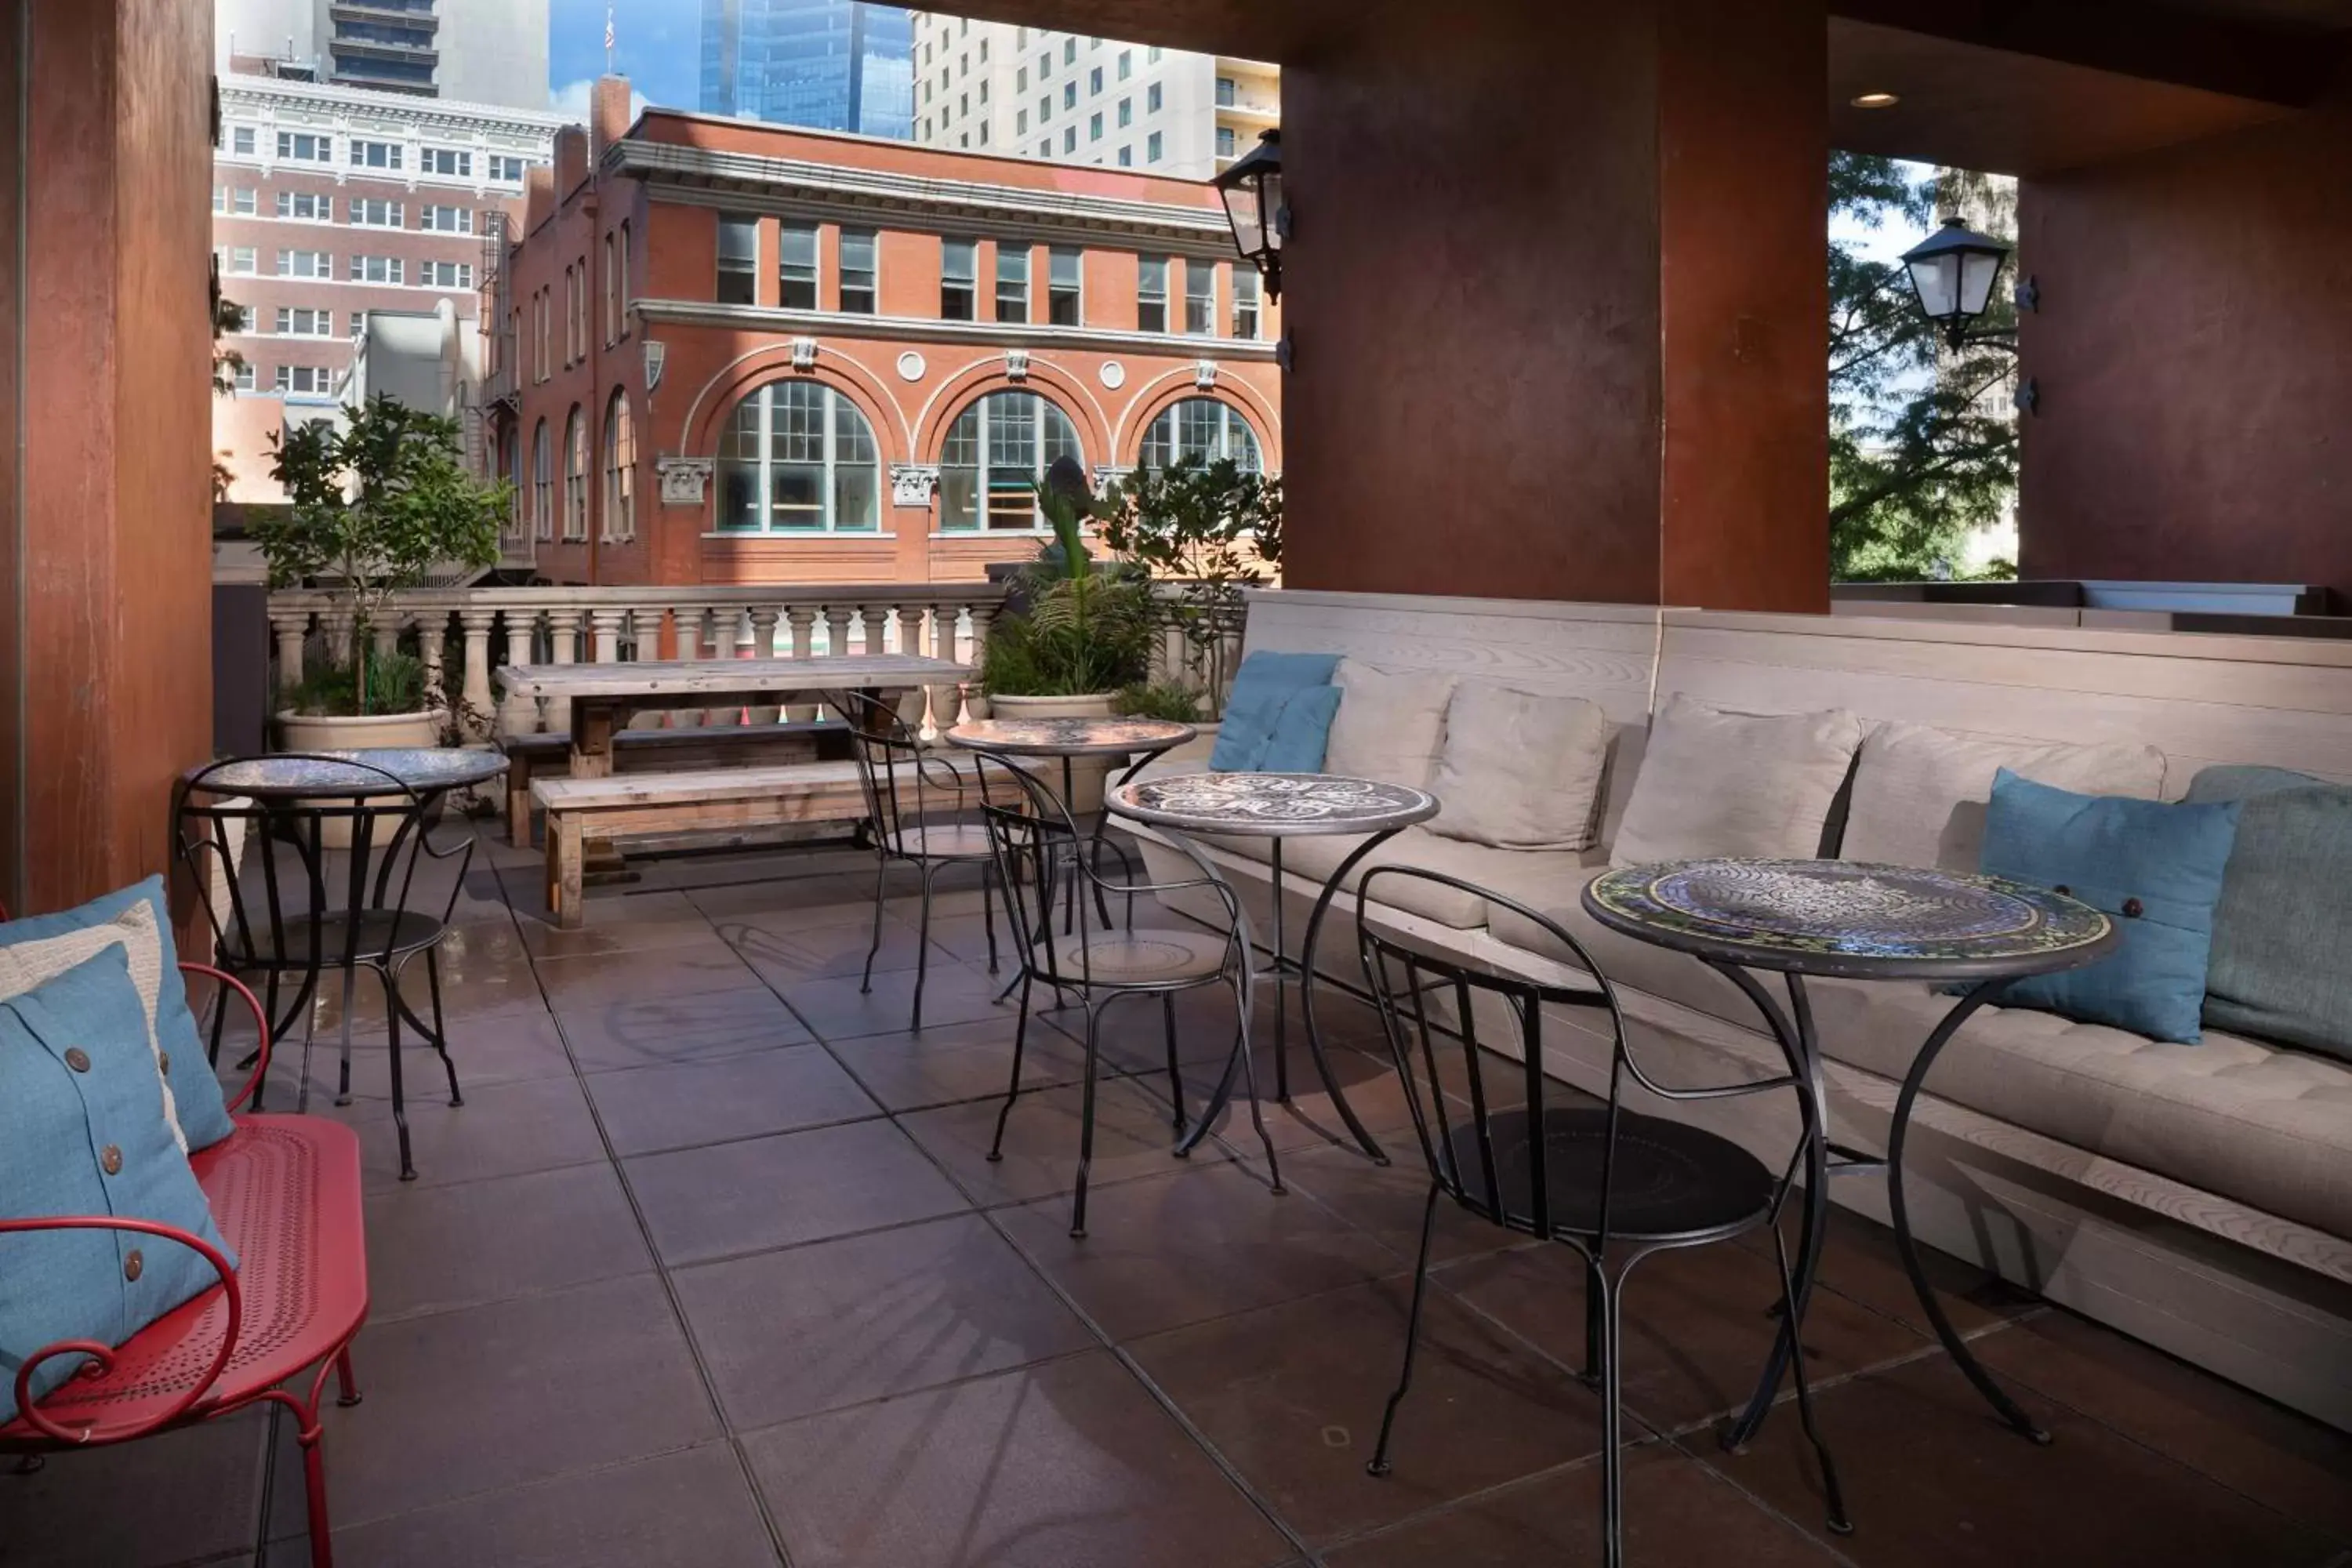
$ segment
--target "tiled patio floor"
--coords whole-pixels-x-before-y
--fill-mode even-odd
[[[562,934],[540,919],[538,861],[486,840],[445,977],[465,1107],[443,1104],[429,1053],[407,1066],[419,1182],[396,1183],[379,1006],[362,996],[355,1104],[346,1110],[367,1148],[373,1315],[355,1351],[366,1402],[325,1414],[336,1552],[341,1564],[1098,1568],[1453,1567],[1597,1562],[1598,1407],[1570,1371],[1581,1358],[1580,1279],[1559,1252],[1447,1224],[1424,1352],[1389,1479],[1362,1470],[1398,1354],[1421,1180],[1327,1142],[1307,1100],[1277,1122],[1291,1193],[1272,1195],[1252,1142],[1172,1160],[1157,1010],[1142,1003],[1107,1045],[1125,1073],[1103,1090],[1089,1238],[1066,1235],[1080,1051],[1066,1034],[1037,1029],[1003,1163],[982,1159],[1013,1031],[985,973],[975,893],[945,896],[921,1035],[903,1032],[917,943],[912,900],[897,900],[874,994],[856,990],[869,911],[864,861],[832,853],[656,862],[635,890],[597,889],[588,930]],[[2090,1565],[2352,1564],[2352,1442],[2062,1311],[2021,1300],[1954,1265],[1955,1312],[2056,1441],[2038,1449],[2000,1429],[1921,1329],[1885,1235],[1842,1213],[1807,1337],[1858,1531],[1827,1534],[1815,1472],[1786,1406],[1746,1455],[1723,1453],[1711,1429],[1745,1392],[1770,1337],[1769,1258],[1738,1244],[1656,1258],[1628,1295],[1629,1549],[1635,1564]],[[53,1458],[36,1475],[0,1472],[0,1565],[303,1562],[299,1469],[268,1415],[256,1413],[142,1446]],[[1198,1099],[1231,1021],[1207,1003],[1184,1008],[1187,1091]],[[1370,1056],[1346,1064],[1374,1128],[1394,1128],[1401,1108]],[[1336,1034],[1367,1039],[1360,1008],[1329,1007]],[[282,1109],[297,1077],[290,1048],[273,1075]]]

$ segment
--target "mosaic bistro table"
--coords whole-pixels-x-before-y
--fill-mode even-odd
[[[2063,893],[2003,879],[1864,862],[1716,858],[1630,867],[1602,873],[1583,890],[1583,908],[1599,923],[1638,940],[1694,955],[1739,986],[1759,1010],[1788,1058],[1808,1110],[1802,1155],[1808,1165],[1795,1300],[1750,1406],[1726,1436],[1726,1446],[1744,1445],[1759,1426],[1773,1400],[1818,1269],[1827,1217],[1826,1178],[1838,1172],[1884,1170],[1898,1252],[1919,1302],[1948,1353],[2005,1421],[2039,1443],[2050,1440],[1986,1372],[1948,1321],[1925,1273],[1908,1224],[1901,1165],[1913,1108],[1930,1067],[1963,1023],[2014,979],[2080,967],[2109,954],[2121,938],[2107,915]],[[1852,979],[1925,981],[1966,988],[1928,1036],[1906,1074],[1891,1118],[1883,1161],[1832,1143],[1822,1057],[1803,980],[1807,975]],[[1785,1011],[1751,971],[1781,972],[1790,1004]]]
[[[1108,813],[1174,834],[1264,837],[1269,839],[1273,895],[1271,962],[1266,974],[1275,982],[1275,1031],[1277,1098],[1288,1100],[1284,992],[1289,973],[1298,974],[1308,1052],[1334,1107],[1360,1149],[1381,1164],[1388,1160],[1345,1099],[1330,1070],[1315,1015],[1314,959],[1321,927],[1330,903],[1349,874],[1371,850],[1406,827],[1437,816],[1438,799],[1422,790],[1362,778],[1317,773],[1202,772],[1124,783],[1106,794]],[[1292,836],[1366,836],[1339,862],[1317,895],[1297,958],[1288,956],[1284,936],[1283,840]],[[1179,1148],[1186,1152],[1197,1144],[1230,1102],[1241,1061],[1237,1044],[1207,1110]],[[1212,863],[1195,848],[1194,858],[1205,867]]]

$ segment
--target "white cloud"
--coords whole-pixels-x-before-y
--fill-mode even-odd
[[[580,79],[550,91],[550,110],[574,122],[583,125],[587,122],[593,84],[593,79]],[[649,105],[645,94],[633,89],[630,95],[629,118],[633,121]]]

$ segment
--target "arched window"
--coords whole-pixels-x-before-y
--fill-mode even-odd
[[[1162,412],[1148,426],[1141,444],[1140,465],[1147,468],[1165,468],[1177,459],[1188,458],[1202,461],[1230,458],[1244,470],[1258,471],[1263,466],[1258,440],[1244,416],[1231,405],[1212,398],[1194,397],[1181,400]]]
[[[771,382],[745,395],[721,429],[718,452],[719,495],[717,526],[720,531],[793,533],[875,531],[879,526],[879,468],[877,447],[868,422],[853,400],[821,383],[800,378]]]
[[[542,541],[553,537],[553,515],[551,488],[551,458],[547,421],[543,417],[536,424],[532,446],[532,483],[531,517],[534,535]]]
[[[584,541],[587,537],[589,457],[589,432],[581,405],[573,405],[567,420],[563,510],[563,538],[567,541]]]
[[[616,388],[609,401],[604,432],[605,452],[604,507],[604,538],[609,541],[629,541],[635,538],[634,496],[635,452],[632,416],[625,390]]]
[[[1034,485],[1058,457],[1084,460],[1076,429],[1066,413],[1043,396],[1027,391],[1001,391],[984,395],[964,409],[949,427],[940,458],[940,524],[942,531],[1034,530],[1045,525],[1035,502]]]

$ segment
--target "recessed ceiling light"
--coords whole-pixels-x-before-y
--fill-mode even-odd
[[[1900,103],[1900,95],[1886,91],[1873,91],[1857,95],[1850,100],[1852,107],[1867,110],[1889,109]]]

